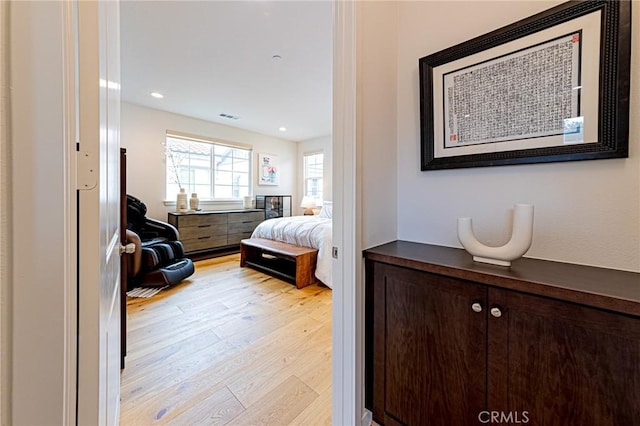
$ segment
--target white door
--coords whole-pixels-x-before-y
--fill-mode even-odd
[[[78,342],[78,425],[114,425],[118,423],[120,376],[120,335],[119,182],[120,74],[119,51],[119,4],[115,1],[102,1],[98,2],[78,1],[78,114],[80,140],[78,161],[79,191],[79,225]]]

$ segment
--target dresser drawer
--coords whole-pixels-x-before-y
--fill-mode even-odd
[[[228,233],[231,234],[239,233],[252,232],[255,228],[261,221],[252,221],[248,222],[228,223]]]
[[[202,225],[186,227],[180,226],[179,231],[180,239],[196,239],[201,237],[212,236],[217,236],[224,237],[227,233],[227,224],[203,224]]]
[[[264,211],[257,211],[259,212],[235,213],[228,213],[228,223],[249,222],[253,222],[257,221],[259,222],[264,220]]]
[[[194,251],[211,249],[226,246],[227,244],[227,234],[220,236],[203,236],[198,238],[186,239],[182,240],[183,245],[186,253]]]
[[[226,225],[227,219],[228,214],[199,214],[187,215],[179,217],[179,227],[181,230],[185,227],[196,227],[210,225]]]
[[[229,245],[233,245],[240,244],[240,240],[247,239],[251,238],[252,232],[253,231],[249,232],[239,233],[230,234],[228,235],[227,242]]]

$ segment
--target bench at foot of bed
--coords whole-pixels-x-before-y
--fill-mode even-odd
[[[297,288],[301,288],[316,282],[315,273],[318,249],[303,247],[281,242],[259,238],[243,239],[240,244],[240,267],[248,266],[247,265],[295,283]]]

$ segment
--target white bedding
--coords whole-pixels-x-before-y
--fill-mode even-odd
[[[332,220],[315,216],[308,216],[298,216],[270,219],[266,220],[258,225],[252,234],[252,238],[263,238],[301,246],[309,247],[318,249],[318,256],[315,275],[320,281],[332,289],[332,271],[331,260],[332,238]]]

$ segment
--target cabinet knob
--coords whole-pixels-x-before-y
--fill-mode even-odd
[[[474,303],[473,303],[471,307],[474,312],[478,313],[482,311],[482,305],[480,303],[476,302]]]
[[[500,308],[498,307],[494,307],[492,308],[491,308],[490,312],[493,317],[498,318],[502,316],[502,312]]]

